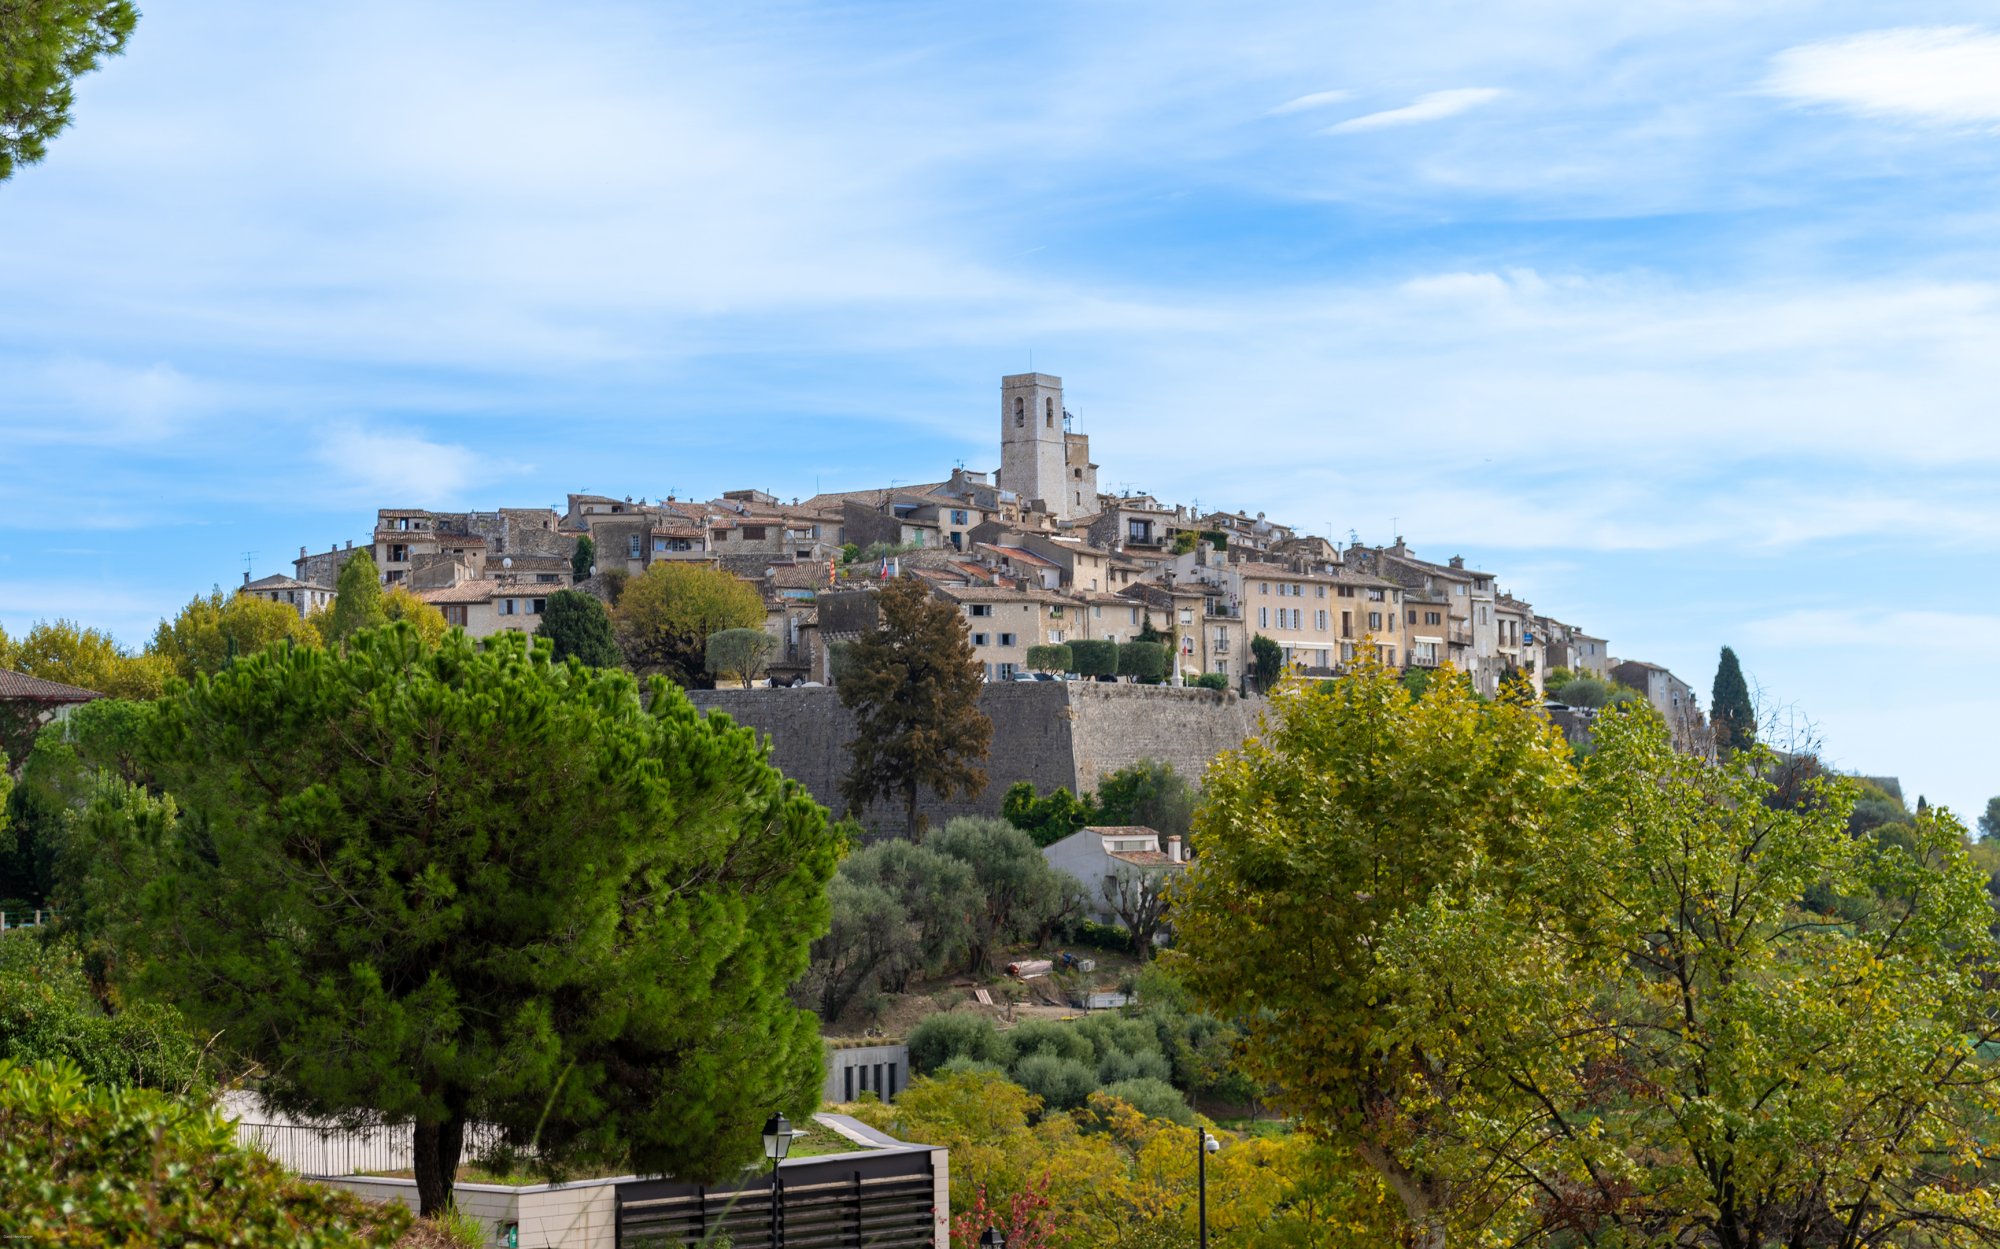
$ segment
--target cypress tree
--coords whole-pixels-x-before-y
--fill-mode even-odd
[[[586,534],[580,537],[572,558],[572,574],[574,582],[581,582],[592,576],[595,562],[594,541]]]
[[[1756,716],[1738,659],[1732,648],[1723,645],[1712,690],[1711,711],[1717,744],[1725,750],[1746,749],[1756,741]]]
[[[560,590],[549,596],[536,636],[548,639],[552,645],[554,658],[558,663],[574,656],[587,666],[602,668],[617,667],[623,660],[615,640],[609,615],[601,601],[586,593],[572,590]]]
[[[356,551],[342,566],[336,582],[336,593],[327,622],[327,643],[334,644],[343,642],[362,629],[380,627],[388,622],[378,566],[366,549]]]

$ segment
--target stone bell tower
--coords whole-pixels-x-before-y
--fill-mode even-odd
[[[1040,499],[1046,510],[1064,519],[1076,513],[1071,492],[1066,489],[1067,445],[1061,379],[1048,374],[1030,373],[1002,377],[1002,461],[999,486],[1016,494],[1025,507]],[[1095,510],[1094,492],[1089,510]]]

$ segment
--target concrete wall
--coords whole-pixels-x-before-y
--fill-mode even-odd
[[[504,1245],[504,1229],[510,1224],[518,1225],[519,1249],[614,1249],[616,1238],[616,1184],[635,1177],[626,1176],[611,1180],[589,1180],[566,1185],[511,1186],[458,1183],[453,1192],[458,1210],[479,1220],[487,1232],[489,1246]],[[414,1211],[418,1204],[415,1181],[372,1177],[342,1176],[321,1181],[377,1202],[400,1201]]]
[[[862,1091],[874,1092],[882,1101],[892,1101],[908,1084],[910,1077],[908,1048],[904,1043],[828,1048],[826,1055],[826,1077],[823,1085],[822,1102],[836,1104],[851,1101]]]
[[[1197,784],[1214,755],[1239,746],[1255,729],[1262,699],[1244,700],[1229,692],[1090,682],[1011,682],[986,685],[979,704],[995,725],[987,764],[988,786],[975,798],[942,802],[926,792],[919,805],[933,825],[958,815],[998,815],[1005,790],[1017,781],[1028,781],[1041,793],[1059,787],[1094,791],[1101,776],[1149,757],[1164,760]],[[706,711],[719,710],[769,737],[776,765],[833,810],[841,811],[840,783],[848,768],[852,720],[832,688],[689,691],[690,700]],[[863,813],[863,823],[882,832],[900,828],[901,812],[890,803]]]

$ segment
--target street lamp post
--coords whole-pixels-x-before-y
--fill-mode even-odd
[[[770,1221],[771,1225],[770,1244],[776,1249],[784,1244],[782,1212],[783,1191],[780,1167],[795,1134],[788,1120],[781,1113],[772,1116],[763,1128],[764,1155],[773,1163],[772,1179],[773,1189]]]
[[[1220,1143],[1203,1128],[1198,1133],[1198,1174],[1199,1242],[1200,1249],[1207,1249],[1208,1240],[1206,1210],[1206,1155],[1219,1151]]]
[[[980,1249],[1006,1249],[1006,1238],[997,1228],[990,1226],[981,1234],[979,1242]]]

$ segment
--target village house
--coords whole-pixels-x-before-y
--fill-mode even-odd
[[[244,584],[238,590],[239,594],[293,607],[301,617],[308,616],[314,611],[331,605],[335,592],[332,587],[275,574],[252,581],[246,571]]]
[[[1104,924],[1122,923],[1108,896],[1121,876],[1183,873],[1186,869],[1180,836],[1162,837],[1157,831],[1145,826],[1089,826],[1044,848],[1042,854],[1051,867],[1081,882],[1089,899],[1093,918]]]

